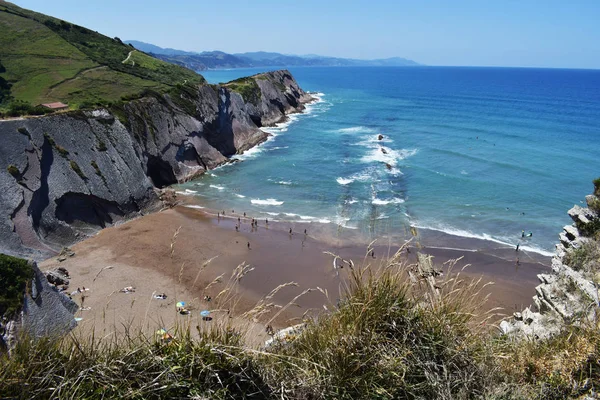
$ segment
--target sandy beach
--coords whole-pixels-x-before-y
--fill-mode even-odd
[[[295,227],[262,219],[252,228],[251,219],[226,211],[224,218],[193,205],[181,205],[174,208],[142,217],[101,231],[93,237],[72,246],[75,255],[62,262],[53,257],[39,265],[43,270],[61,266],[67,269],[71,276],[69,292],[82,308],[75,317],[81,318],[79,330],[91,330],[102,336],[134,327],[150,332],[162,327],[169,329],[178,324],[190,324],[204,330],[217,323],[245,324],[252,331],[258,343],[266,339],[265,326],[283,327],[298,323],[305,312],[315,313],[334,306],[341,295],[346,269],[334,269],[332,252],[359,265],[371,264],[376,267],[397,250],[397,244],[378,242],[374,244],[375,258],[366,255],[367,244],[323,242],[311,236],[311,226]],[[536,274],[549,270],[543,259],[521,255],[520,265],[492,253],[427,247],[411,242],[411,253],[406,255],[408,262],[413,262],[418,251],[431,254],[439,267],[448,260],[463,257],[457,266],[472,264],[462,273],[469,278],[482,278],[483,282],[495,282],[484,291],[490,294],[490,300],[482,306],[482,311],[501,306],[507,315],[530,304],[537,281]],[[262,300],[263,307],[257,309],[270,308],[271,312],[261,315],[252,323],[241,316],[256,306]],[[190,313],[183,316],[176,311],[176,302],[184,301]],[[204,310],[210,311],[211,321],[203,320],[199,313]],[[284,285],[271,299],[263,298],[280,285]],[[136,290],[127,294],[120,291],[128,286]],[[165,293],[167,299],[159,299],[154,296]],[[85,287],[83,295],[76,290]]]

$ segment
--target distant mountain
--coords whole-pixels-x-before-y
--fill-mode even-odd
[[[266,52],[262,51],[231,54],[218,51],[204,52],[189,52],[168,48],[163,48],[150,44],[133,40],[125,41],[138,49],[151,54],[160,59],[198,71],[199,70],[229,68],[268,67],[313,66],[416,66],[421,65],[413,61],[398,57],[383,59],[365,60],[341,58],[313,55],[289,55],[273,52]]]

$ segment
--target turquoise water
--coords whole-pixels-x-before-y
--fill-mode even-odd
[[[241,156],[242,162],[222,167],[195,181],[180,186],[183,192],[198,196],[202,204],[215,209],[233,209],[263,218],[287,221],[294,225],[326,228],[366,240],[383,236],[405,237],[409,226],[432,229],[459,236],[486,239],[501,245],[513,246],[520,241],[521,231],[532,232],[533,236],[521,245],[523,249],[546,254],[552,251],[562,226],[571,222],[565,212],[592,190],[592,180],[600,174],[600,71],[575,70],[429,67],[401,68],[368,68],[290,68],[292,74],[305,90],[316,92],[320,100],[309,106],[305,114],[293,116],[286,124],[266,129],[274,135],[269,141]],[[254,69],[202,72],[209,82],[216,83],[259,72]]]

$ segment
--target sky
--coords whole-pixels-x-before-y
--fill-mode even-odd
[[[403,57],[428,65],[461,66],[505,66],[600,69],[600,0],[409,0],[232,0],[223,1],[191,0],[127,0],[12,0],[19,6],[54,16],[124,40],[137,40],[161,46],[190,51],[220,50],[230,53],[253,51],[273,51],[288,54],[310,54],[363,59]]]

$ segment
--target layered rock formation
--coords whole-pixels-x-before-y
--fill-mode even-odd
[[[48,283],[45,275],[40,271],[35,262],[30,262],[34,274],[28,291],[23,294],[24,300],[22,309],[15,318],[0,321],[0,349],[5,348],[11,349],[17,339],[20,332],[24,331],[32,337],[45,337],[60,336],[66,333],[76,326],[74,315],[79,306],[63,293],[58,291],[56,287]]]
[[[563,326],[595,318],[599,304],[598,287],[600,283],[600,253],[596,254],[600,249],[597,239],[593,237],[600,223],[600,213],[594,209],[600,200],[596,195],[588,195],[586,199],[589,207],[585,208],[575,205],[568,213],[574,224],[565,226],[559,236],[560,241],[556,246],[556,252],[552,259],[552,273],[537,275],[541,283],[535,288],[534,305],[514,314],[512,318],[501,323],[500,328],[505,334],[535,338],[546,338],[558,332]]]
[[[54,254],[57,250],[118,221],[134,217],[156,209],[159,201],[154,189],[188,179],[229,161],[230,157],[264,141],[269,136],[259,127],[272,125],[285,119],[286,114],[301,111],[312,98],[300,88],[288,71],[277,71],[252,77],[259,90],[251,101],[246,101],[242,95],[226,87],[207,85],[197,87],[183,86],[169,95],[152,95],[107,109],[61,113],[45,117],[0,121],[0,185],[3,189],[0,193],[0,252],[17,256],[41,259]]]

